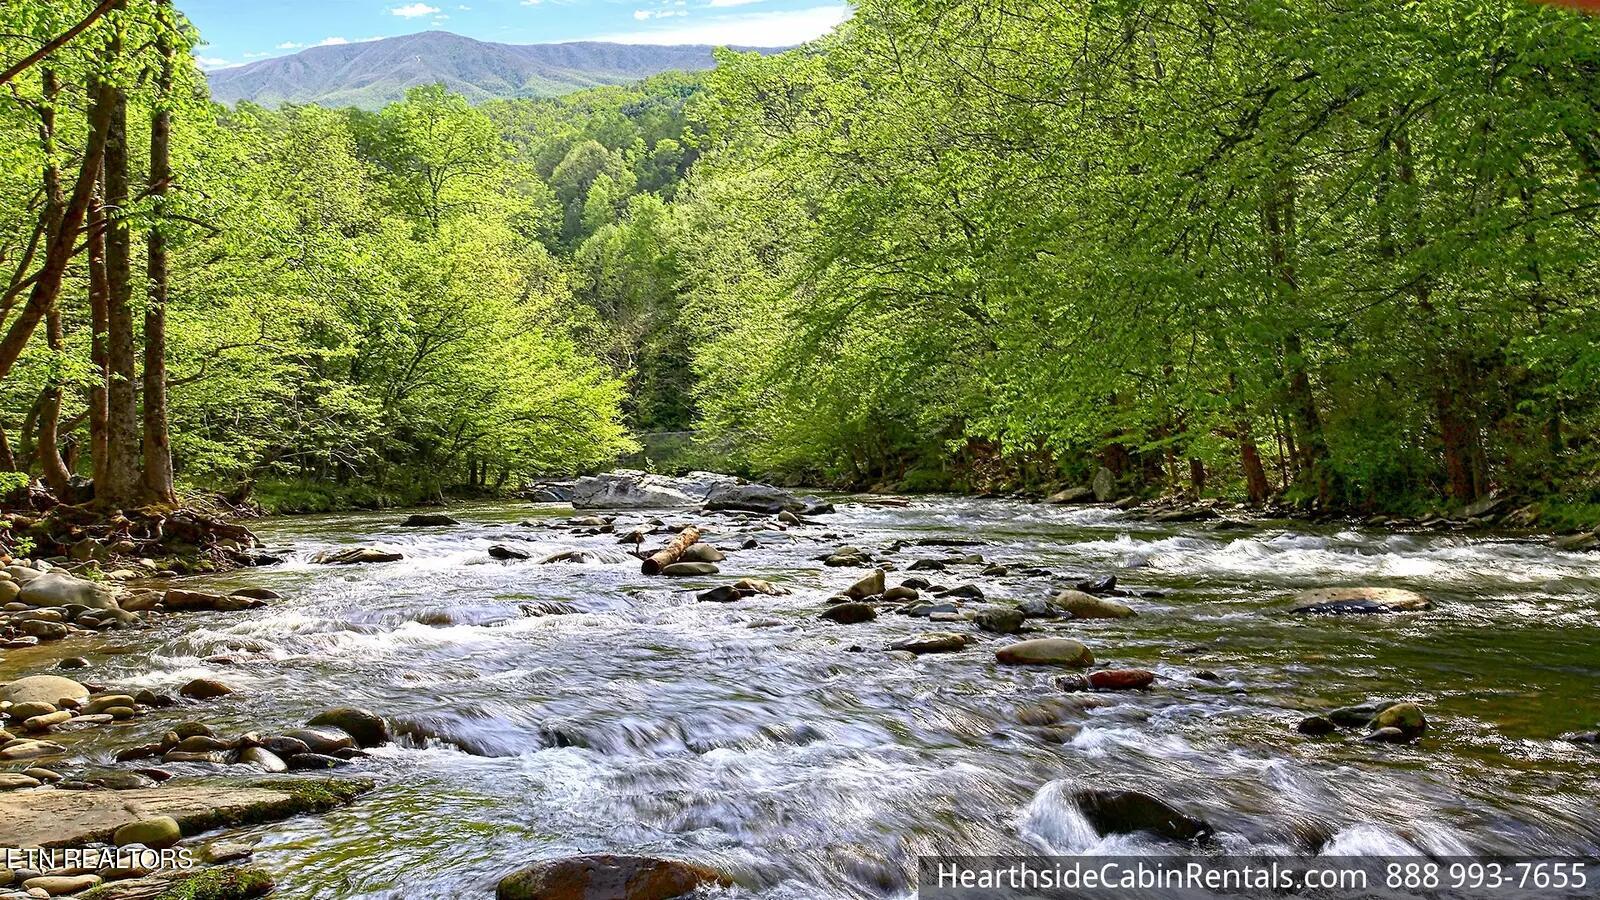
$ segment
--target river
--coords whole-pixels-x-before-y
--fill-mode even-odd
[[[226,731],[294,726],[328,705],[364,706],[435,738],[407,740],[351,767],[378,780],[378,790],[334,814],[259,827],[248,834],[286,898],[487,897],[498,877],[533,859],[601,850],[679,857],[725,869],[765,900],[910,896],[919,854],[1154,853],[1175,849],[1154,836],[1099,836],[1063,797],[1075,784],[1122,785],[1150,792],[1212,823],[1220,850],[1255,853],[1600,853],[1600,753],[1554,739],[1600,721],[1600,553],[1561,553],[1540,542],[1484,535],[1420,534],[1284,523],[1156,525],[1123,511],[932,497],[897,507],[844,503],[821,523],[777,531],[765,521],[664,512],[667,522],[699,521],[715,529],[706,539],[728,549],[754,535],[760,548],[730,552],[719,577],[648,579],[611,534],[584,536],[558,526],[572,511],[524,504],[452,508],[463,526],[405,530],[394,512],[264,520],[257,532],[288,561],[271,568],[187,581],[194,587],[268,586],[286,596],[261,610],[169,616],[156,631],[110,633],[67,651],[90,657],[101,682],[170,691],[193,677],[217,677],[239,690],[199,713]],[[1034,623],[1041,632],[1081,638],[1103,662],[1153,669],[1160,677],[1152,691],[1113,695],[1064,719],[1082,728],[1064,744],[1045,741],[1018,714],[1059,693],[1049,672],[996,666],[992,649],[1014,638],[984,635],[964,652],[903,660],[881,651],[890,641],[946,626],[885,612],[876,622],[841,626],[817,620],[826,598],[865,573],[826,567],[815,558],[844,543],[879,553],[893,541],[920,537],[979,541],[958,550],[916,545],[888,557],[903,571],[912,560],[978,552],[989,562],[1050,572],[983,577],[981,564],[926,574],[948,585],[975,583],[992,599],[1027,601],[1090,576],[1117,574],[1139,615],[1132,619]],[[1432,728],[1418,744],[1397,747],[1297,734],[1303,715],[1374,698],[1410,698],[1426,708]],[[1421,590],[1435,601],[1431,611],[1388,616],[1300,617],[1281,612],[1296,588],[1378,584]],[[102,729],[85,744],[96,761],[187,716],[191,708]],[[695,602],[695,592],[744,576],[768,579],[794,591],[726,604]],[[311,563],[316,552],[349,545],[399,549],[402,562],[341,568]],[[527,550],[532,561],[496,562],[485,553],[495,543]],[[591,562],[539,564],[542,557],[573,548],[595,552]],[[523,605],[568,604],[571,615],[525,615]],[[621,513],[618,534],[653,514]]]

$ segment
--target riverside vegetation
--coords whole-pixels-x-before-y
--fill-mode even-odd
[[[865,0],[838,33],[782,54],[719,52],[717,69],[545,99],[473,103],[432,85],[380,110],[213,105],[190,55],[200,37],[167,0],[23,0],[0,5],[0,554],[0,845],[207,849],[198,876],[136,864],[0,869],[0,893],[114,897],[482,895],[559,900],[620,879],[646,900],[718,884],[769,900],[914,890],[916,856],[939,852],[1139,852],[1216,846],[1298,854],[1600,853],[1592,806],[1600,424],[1595,218],[1600,200],[1600,22],[1515,0],[1039,3]],[[699,464],[781,483],[878,492],[810,497],[728,476],[599,475],[648,433],[684,431]],[[401,517],[349,508],[523,496]],[[889,491],[1047,495],[912,499]],[[337,514],[235,523],[256,510]]]

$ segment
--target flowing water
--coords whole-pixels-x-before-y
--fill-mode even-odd
[[[706,863],[736,875],[743,895],[768,899],[911,896],[919,854],[1158,853],[1178,849],[1150,836],[1099,836],[1064,798],[1079,783],[1139,787],[1210,821],[1222,850],[1243,853],[1600,853],[1600,752],[1554,739],[1600,721],[1600,554],[1562,553],[1535,541],[1262,523],[1237,531],[1203,525],[1159,526],[1118,511],[940,497],[897,508],[845,503],[821,525],[775,531],[763,521],[666,512],[667,522],[702,521],[723,548],[755,535],[759,549],[731,552],[716,578],[646,578],[612,535],[583,536],[557,526],[571,511],[522,505],[455,509],[462,527],[403,530],[395,513],[270,520],[257,529],[268,546],[289,551],[285,565],[191,582],[193,587],[269,586],[287,597],[262,610],[170,616],[157,632],[119,633],[48,652],[87,654],[106,683],[171,691],[191,677],[219,677],[240,691],[219,701],[103,729],[76,746],[93,761],[197,714],[231,732],[292,726],[329,705],[365,706],[422,733],[353,766],[380,786],[348,809],[254,829],[258,863],[275,872],[283,897],[439,898],[489,896],[496,878],[535,858],[604,851],[656,854]],[[1129,620],[1035,623],[1039,631],[1082,638],[1103,662],[1154,669],[1158,686],[1066,715],[1080,730],[1065,744],[1048,742],[1018,714],[1059,693],[1048,671],[996,667],[992,648],[1011,639],[986,635],[964,652],[903,661],[882,651],[892,640],[949,626],[887,613],[874,622],[840,627],[816,619],[826,599],[863,573],[823,567],[814,557],[844,543],[879,552],[898,538],[978,540],[973,548],[910,547],[889,557],[903,571],[911,560],[977,552],[993,563],[1047,568],[1049,575],[981,576],[981,565],[925,574],[946,585],[977,583],[991,599],[1031,600],[1090,575],[1118,574],[1140,616]],[[1398,747],[1296,734],[1304,714],[1376,698],[1411,698],[1426,707],[1432,728],[1419,744]],[[1281,613],[1295,588],[1355,584],[1412,587],[1434,598],[1432,611],[1394,616],[1300,617]],[[794,592],[724,604],[695,602],[695,592],[745,576],[770,579]],[[309,558],[333,546],[375,546],[403,551],[403,562],[355,567],[315,566]],[[493,562],[484,551],[497,542],[532,552],[531,562]],[[597,553],[589,563],[538,564],[542,557],[573,548]],[[525,604],[568,604],[571,615],[526,615]],[[619,534],[652,514],[622,513]]]

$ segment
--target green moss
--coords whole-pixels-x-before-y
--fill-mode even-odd
[[[1558,499],[1542,502],[1537,527],[1541,530],[1562,533],[1586,531],[1593,529],[1600,524],[1600,503],[1559,501]]]
[[[204,870],[177,881],[157,898],[157,900],[242,900],[264,896],[272,892],[275,886],[272,876],[261,870],[253,868],[224,867]]]

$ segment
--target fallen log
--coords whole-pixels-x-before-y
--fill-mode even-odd
[[[688,549],[699,540],[700,534],[699,530],[693,526],[688,526],[663,548],[643,560],[642,571],[645,575],[658,575],[669,565],[678,562]]]

